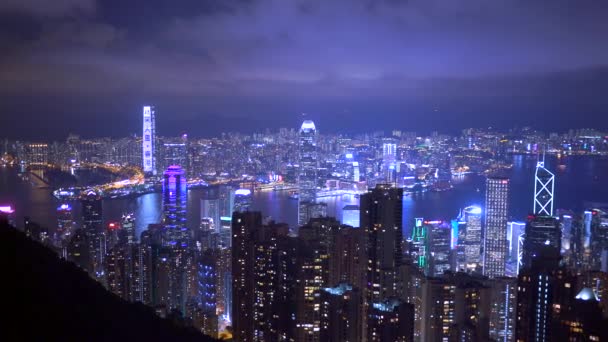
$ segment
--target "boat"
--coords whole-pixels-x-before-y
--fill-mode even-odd
[[[299,199],[299,193],[295,191],[290,191],[289,194],[289,199]]]

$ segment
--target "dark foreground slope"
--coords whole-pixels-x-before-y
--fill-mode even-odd
[[[0,319],[0,340],[5,341],[17,340],[22,341],[125,341],[213,341],[194,330],[176,326],[171,321],[159,318],[148,308],[142,304],[128,303],[109,292],[74,265],[58,258],[53,252],[10,227],[4,222],[0,222],[0,308],[4,313]]]

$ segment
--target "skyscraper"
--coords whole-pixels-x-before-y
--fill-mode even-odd
[[[504,177],[488,177],[486,183],[486,201],[485,224],[483,274],[489,277],[500,277],[505,275],[506,263],[506,258],[508,250],[506,229],[507,229],[508,202],[509,194],[509,179]]]
[[[561,251],[561,231],[559,222],[555,217],[541,216],[530,216],[526,225],[525,232],[525,237],[523,243],[522,264],[525,269],[532,265],[532,260],[538,257],[541,250],[549,246]]]
[[[343,207],[342,212],[342,224],[349,225],[353,227],[358,228],[360,225],[360,213],[359,206],[355,205],[347,205]]]
[[[301,126],[299,134],[299,162],[298,185],[299,189],[298,206],[298,225],[301,226],[307,223],[310,218],[309,215],[310,211],[306,207],[316,203],[317,173],[317,157],[316,134],[316,128],[314,122],[306,119]]]
[[[233,295],[232,302],[232,320],[234,332],[234,339],[238,341],[254,341],[254,297],[255,281],[254,276],[255,252],[254,235],[257,230],[261,229],[262,225],[262,218],[260,212],[243,212],[245,213],[234,212],[232,219],[232,244],[233,248],[232,255],[232,272],[233,276],[232,291]]]
[[[320,292],[321,310],[321,328],[320,339],[323,341],[333,342],[350,341],[356,341],[360,340],[361,322],[360,311],[361,295],[361,291],[346,283],[339,283],[336,287],[330,288],[325,288]]]
[[[536,215],[553,216],[554,192],[554,174],[552,173],[544,167],[544,161],[539,161],[536,166],[535,179],[534,204],[533,213]]]
[[[428,229],[429,263],[428,273],[432,276],[440,276],[451,269],[451,236],[452,230],[448,222],[436,221],[434,222],[426,222]]]
[[[189,234],[186,224],[187,192],[186,178],[183,170],[178,166],[171,166],[164,172],[163,193],[163,222],[165,226],[165,244],[174,246],[179,245],[187,245]]]
[[[142,151],[143,169],[145,173],[149,174],[156,175],[156,157],[155,142],[156,138],[155,125],[155,112],[153,106],[143,106],[143,128]]]
[[[360,197],[361,227],[367,236],[368,268],[367,282],[368,288],[369,303],[378,303],[396,295],[397,269],[402,263],[403,253],[402,242],[403,244],[402,214],[403,189],[384,184],[379,184],[373,189]]]
[[[558,321],[556,315],[562,309],[558,299],[557,292],[561,290],[574,290],[574,284],[570,282],[564,283],[558,272],[559,254],[559,249],[548,245],[538,248],[536,256],[527,266],[524,262],[524,267],[520,271],[518,277],[516,341],[554,341],[554,333],[553,324]]]
[[[188,142],[187,135],[185,134],[178,138],[167,139],[161,144],[159,144],[160,160],[161,166],[163,170],[173,165],[180,166],[185,172],[187,174],[189,170],[188,155]]]
[[[383,145],[383,155],[382,153],[383,161],[383,167],[384,177],[387,183],[391,183],[395,182],[396,164],[396,157],[397,153],[396,144],[392,142],[384,142]]]
[[[476,206],[470,206],[464,209],[464,221],[466,225],[464,240],[464,257],[466,270],[469,272],[475,271],[481,264],[481,259],[482,227],[481,223],[482,209]]]
[[[104,230],[102,226],[102,200],[98,193],[94,190],[90,189],[90,190],[85,191],[81,200],[82,208],[83,231],[86,236],[86,240],[88,245],[88,251],[90,266],[88,269],[91,275],[98,278],[103,277],[103,262],[105,254],[105,243]]]

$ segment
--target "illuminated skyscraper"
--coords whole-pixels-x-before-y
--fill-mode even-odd
[[[410,255],[413,261],[414,265],[418,266],[419,269],[426,274],[427,269],[428,265],[428,236],[427,227],[423,225],[423,218],[415,218],[415,227],[413,228],[412,235],[410,243]]]
[[[40,144],[28,144],[24,147],[26,147],[26,162],[30,165],[45,165],[48,163],[49,155],[49,149],[48,144],[44,144],[38,143]]]
[[[143,106],[143,128],[142,151],[143,169],[145,173],[155,175],[157,172],[156,167],[155,142],[156,138],[155,125],[155,112],[153,106]]]
[[[428,229],[429,263],[428,273],[432,276],[440,276],[451,269],[451,246],[452,230],[449,223],[441,221],[433,221],[424,223],[427,225]]]
[[[188,244],[189,234],[186,224],[187,192],[187,187],[186,178],[183,170],[178,166],[171,166],[164,172],[163,193],[163,214],[164,218],[163,222],[165,226],[166,234],[165,244],[174,246],[179,245],[184,245]]]
[[[336,287],[330,288],[325,288],[320,291],[321,311],[321,330],[320,337],[321,341],[335,342],[344,341],[357,341],[361,340],[360,332],[361,319],[360,315],[361,307],[361,291],[346,283],[339,283]]]
[[[481,263],[481,245],[482,241],[481,236],[482,227],[481,223],[482,209],[476,206],[470,206],[464,209],[464,221],[466,225],[464,240],[464,254],[466,271],[470,272],[475,271],[477,267],[479,267]]]
[[[121,223],[121,227],[124,233],[125,238],[126,236],[126,241],[129,245],[133,244],[137,242],[135,234],[135,216],[132,214],[124,214],[122,217]]]
[[[486,183],[485,233],[484,240],[484,255],[483,274],[489,277],[501,277],[505,275],[506,263],[506,258],[508,250],[507,239],[507,225],[508,203],[510,183],[508,178],[500,177],[488,177]]]
[[[554,192],[554,174],[547,170],[544,166],[544,161],[539,161],[536,168],[535,177],[534,204],[533,213],[536,215],[553,216]]]
[[[298,206],[298,225],[301,226],[307,223],[310,218],[309,214],[311,211],[305,208],[316,202],[317,174],[318,160],[317,162],[316,128],[313,121],[307,120],[302,123],[299,134],[299,162],[298,185],[299,189]]]
[[[396,295],[397,269],[402,263],[403,253],[402,245],[403,241],[402,212],[403,188],[395,188],[385,184],[380,184],[369,192],[361,196],[360,201],[361,218],[360,223],[367,236],[368,266],[367,282],[368,288],[368,298],[370,302],[380,302]]]
[[[257,231],[262,229],[262,220],[261,213],[257,212],[248,212],[240,213],[234,212],[232,219],[232,272],[233,276],[232,291],[233,295],[232,302],[232,320],[234,331],[233,335],[235,340],[240,341],[254,341],[254,302],[255,280],[255,272],[254,268],[255,262],[255,252],[254,235]]]
[[[491,300],[489,319],[489,330],[490,338],[494,341],[499,341],[510,342],[515,341],[516,309],[517,303],[517,278],[497,277],[489,281]]]
[[[397,153],[396,144],[391,142],[385,142],[383,145],[383,169],[386,182],[391,183],[395,182],[396,164],[396,157]]]
[[[360,213],[359,206],[355,205],[347,205],[343,207],[342,214],[342,224],[348,225],[357,228],[360,226]]]
[[[67,252],[66,248],[71,237],[75,230],[75,226],[72,208],[69,204],[62,204],[57,208],[57,212],[58,224],[56,233],[55,238],[55,246],[61,250],[61,254],[60,254],[63,258],[67,258]]]
[[[81,201],[82,205],[82,216],[83,224],[82,228],[85,235],[88,246],[88,252],[90,264],[90,267],[88,267],[89,273],[95,277],[100,278],[103,276],[103,264],[105,253],[105,238],[104,229],[102,226],[102,202],[101,198],[97,192],[93,190],[86,190]]]
[[[546,248],[549,246],[559,251],[561,250],[561,231],[559,222],[555,217],[541,216],[530,216],[525,228],[525,235],[523,243],[522,264],[524,268],[528,268],[532,266],[532,261],[538,256],[541,250]]]
[[[187,135],[185,134],[177,140],[166,141],[160,146],[162,169],[165,169],[169,167],[174,165],[179,166],[187,173],[189,168],[188,161],[188,152]]]
[[[252,191],[249,189],[237,189],[233,194],[233,205],[232,209],[228,212],[226,216],[231,216],[233,211],[243,212],[248,210],[251,208],[253,200],[252,197]]]

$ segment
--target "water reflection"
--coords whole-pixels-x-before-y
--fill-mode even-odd
[[[585,201],[600,202],[608,202],[608,158],[571,156],[565,157],[559,162],[556,157],[546,156],[546,166],[556,174],[555,202],[557,208],[570,208],[576,210],[583,210]],[[408,236],[415,217],[423,217],[434,220],[448,220],[454,218],[461,208],[471,205],[484,205],[485,187],[485,177],[477,175],[468,175],[454,180],[455,188],[448,192],[412,194],[404,197],[403,206],[403,219],[404,234]],[[57,224],[56,209],[61,203],[52,196],[51,189],[36,188],[19,178],[16,168],[0,168],[0,204],[11,204],[16,208],[16,220],[21,224],[23,216],[28,215],[35,221],[53,230]],[[161,222],[161,193],[152,193],[135,198],[125,199],[103,200],[103,218],[105,223],[119,220],[123,213],[133,212],[136,217],[136,229],[138,236],[149,224]],[[537,158],[533,156],[519,156],[513,156],[512,183],[512,195],[510,201],[510,219],[522,220],[532,209],[533,177]],[[270,216],[278,222],[285,222],[294,227],[297,221],[297,200],[290,199],[287,191],[261,191],[253,194],[253,209],[262,211],[265,216]],[[187,221],[189,227],[198,227],[200,220],[200,199],[203,193],[199,190],[188,191]],[[352,196],[321,198],[328,206],[328,215],[341,219],[343,206],[350,204],[358,204],[359,199]],[[80,204],[76,202],[72,203],[75,218],[81,217]],[[558,168],[559,163],[563,163],[565,167]]]

